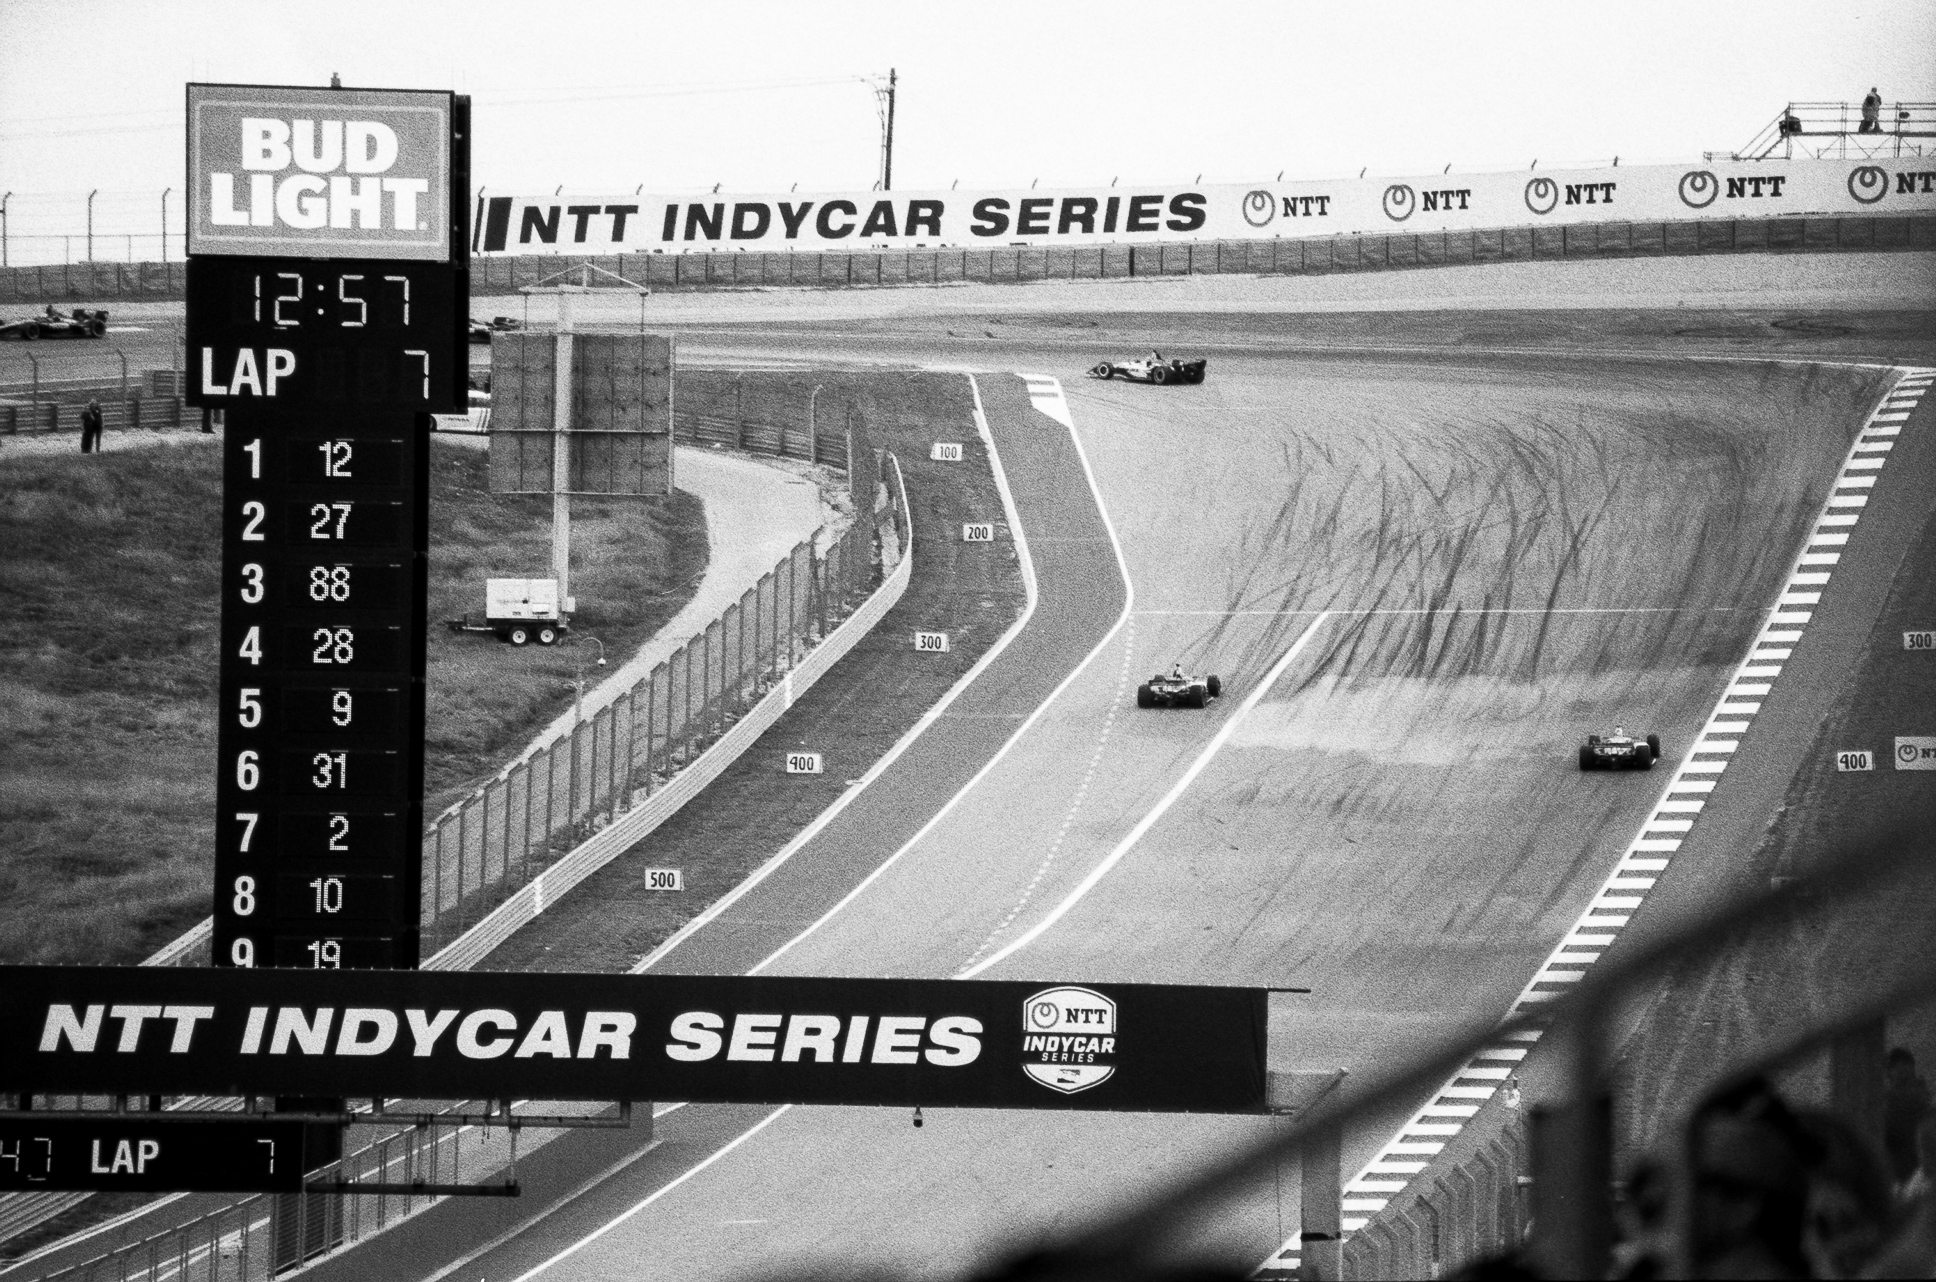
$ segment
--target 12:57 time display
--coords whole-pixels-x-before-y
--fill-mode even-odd
[[[274,271],[257,271],[236,282],[247,290],[233,301],[248,322],[285,330],[306,325],[350,329],[409,331],[412,327],[412,284],[410,276],[398,273]]]

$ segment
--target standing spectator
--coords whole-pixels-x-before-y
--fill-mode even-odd
[[[90,399],[80,416],[81,426],[81,453],[96,452],[100,449],[103,426],[103,414],[98,401]]]
[[[1916,1137],[1919,1122],[1930,1113],[1930,1093],[1928,1084],[1917,1074],[1915,1056],[1905,1047],[1895,1047],[1887,1053],[1883,1106],[1883,1139],[1893,1181],[1899,1189],[1916,1172],[1918,1165]]]
[[[1862,117],[1858,132],[1864,134],[1880,133],[1879,112],[1882,101],[1876,88],[1872,87],[1862,104]]]

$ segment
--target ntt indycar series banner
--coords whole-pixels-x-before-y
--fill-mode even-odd
[[[1036,190],[747,195],[481,196],[472,228],[474,252],[514,254],[945,247],[1037,246],[1460,230],[1566,223],[1936,211],[1936,159],[1915,157],[1871,162],[1818,161],[1768,162],[1265,184]]]
[[[1262,989],[1139,985],[801,978],[210,969],[0,967],[0,1092],[655,1100],[1253,1113],[1266,1111],[1266,993]]]

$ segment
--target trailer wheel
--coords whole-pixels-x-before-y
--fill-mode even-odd
[[[537,640],[539,644],[548,646],[554,644],[557,638],[557,633],[555,628],[549,625],[539,626],[537,633]]]
[[[521,626],[513,626],[507,630],[506,640],[514,646],[523,646],[527,644],[530,638],[529,630]]]

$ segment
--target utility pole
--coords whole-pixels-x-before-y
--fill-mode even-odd
[[[890,68],[887,96],[887,113],[883,173],[883,191],[891,190],[893,147],[897,75],[894,68]]]
[[[881,165],[880,190],[891,190],[892,170],[893,138],[897,76],[895,69],[891,68],[885,87],[877,80],[871,81],[877,100],[877,111],[882,122]]]
[[[93,243],[93,202],[98,193],[98,189],[90,191],[87,200],[87,259],[90,263],[94,260]]]
[[[171,188],[164,188],[161,197],[161,259],[164,265],[167,261],[167,203]]]
[[[7,247],[7,206],[13,193],[10,189],[0,199],[0,268],[9,265]]]

